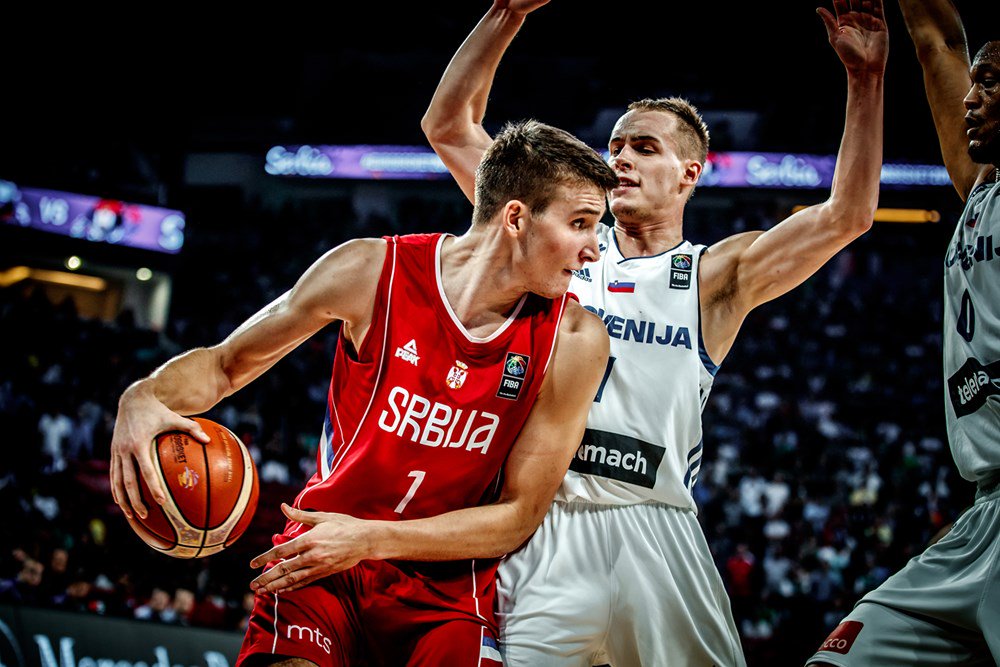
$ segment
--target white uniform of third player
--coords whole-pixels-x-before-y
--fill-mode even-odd
[[[702,461],[702,414],[717,368],[703,348],[700,327],[698,267],[704,247],[686,241],[660,255],[624,259],[611,228],[600,228],[601,258],[576,274],[569,291],[605,321],[611,338],[611,360],[588,419],[586,434],[550,512],[530,543],[501,563],[498,587],[504,656],[507,665],[590,665],[607,660],[617,665],[649,664],[742,665],[744,661],[728,599],[697,520],[692,492]]]

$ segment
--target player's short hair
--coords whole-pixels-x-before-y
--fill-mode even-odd
[[[483,224],[489,221],[511,200],[521,200],[534,215],[543,212],[555,196],[558,186],[590,184],[605,193],[617,185],[618,180],[611,168],[597,152],[566,131],[533,120],[507,124],[496,137],[484,156],[476,171],[474,224]]]
[[[707,158],[709,143],[709,131],[697,108],[686,99],[679,97],[669,97],[656,99],[648,98],[632,102],[628,107],[628,111],[659,111],[673,114],[679,121],[677,125],[679,131],[677,139],[683,158],[696,160],[704,164]]]
[[[976,54],[973,60],[974,64],[981,61],[988,61],[996,65],[1000,66],[1000,40],[992,40],[985,43]]]

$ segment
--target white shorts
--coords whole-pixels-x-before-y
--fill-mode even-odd
[[[498,618],[501,628],[501,650],[507,667],[573,666],[586,667],[606,661],[621,667],[639,665],[744,666],[745,661],[725,590],[693,511],[655,503],[625,506],[597,505],[578,501],[555,502],[530,542],[500,563],[498,578]]]

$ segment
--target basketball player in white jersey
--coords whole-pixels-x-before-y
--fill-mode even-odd
[[[749,311],[801,284],[839,251],[870,228],[877,203],[881,161],[883,85],[887,40],[881,2],[835,2],[836,14],[820,9],[830,42],[848,72],[847,118],[830,199],[794,214],[770,230],[736,234],[708,248],[686,240],[683,223],[684,208],[704,169],[709,134],[696,109],[680,98],[634,102],[615,125],[608,147],[620,185],[608,196],[615,227],[601,231],[601,258],[579,270],[570,287],[586,307],[603,319],[611,336],[612,358],[588,419],[588,429],[552,509],[532,539],[501,565],[499,580],[503,651],[507,665],[589,665],[608,660],[615,665],[741,665],[745,662],[727,598],[697,520],[691,492],[703,459],[701,413],[716,374]],[[527,14],[547,0],[497,0],[450,62],[422,123],[426,135],[467,196],[473,198],[474,170],[491,140],[481,123],[496,67]]]
[[[946,421],[951,450],[962,477],[978,484],[975,505],[957,520],[950,532],[874,591],[865,596],[820,647],[809,664],[858,665],[1000,665],[1000,419],[1000,185],[1000,40],[988,42],[970,63],[965,31],[952,0],[899,0],[923,70],[925,86],[946,167],[954,185],[966,205],[945,255],[945,305],[943,341]]]

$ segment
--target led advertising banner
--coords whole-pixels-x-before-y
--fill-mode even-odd
[[[0,223],[49,232],[86,240],[174,254],[179,252],[184,242],[185,217],[180,211],[84,195],[34,188],[25,188],[9,181],[0,180]]]
[[[266,155],[264,170],[270,175],[319,178],[411,180],[450,178],[444,165],[433,151],[422,147],[385,145],[331,146],[273,146]],[[835,156],[762,152],[715,152],[709,155],[699,187],[769,188],[780,189],[825,189],[831,186],[836,160]],[[950,186],[950,181],[944,167],[940,165],[910,164],[884,164],[882,171],[882,185],[890,187]]]
[[[240,633],[181,627],[87,614],[0,605],[0,663],[7,667],[233,667],[243,638]]]

